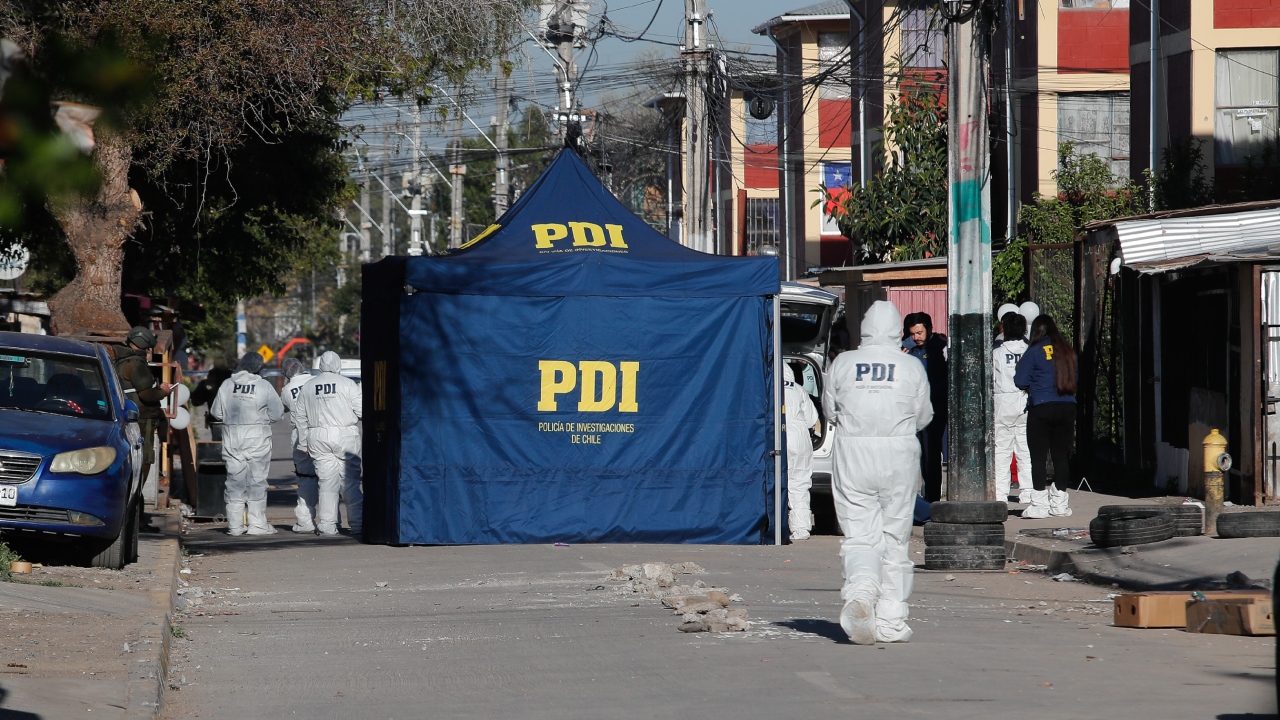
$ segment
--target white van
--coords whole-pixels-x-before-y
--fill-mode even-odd
[[[831,438],[833,425],[823,414],[821,403],[825,371],[828,367],[833,327],[840,304],[839,296],[814,287],[794,282],[783,282],[781,290],[781,347],[784,361],[796,371],[796,377],[810,395],[821,419],[820,431],[811,433],[814,451],[813,486],[811,493],[831,496]]]

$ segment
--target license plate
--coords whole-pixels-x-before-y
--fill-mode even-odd
[[[16,506],[18,497],[17,487],[11,486],[0,486],[0,506],[4,506],[11,507]]]

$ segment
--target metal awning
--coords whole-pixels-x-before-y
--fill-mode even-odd
[[[1280,204],[1272,202],[1224,206],[1215,206],[1092,223],[1085,227],[1088,231],[1112,230],[1118,242],[1123,264],[1143,273],[1156,273],[1172,271],[1203,263],[1214,263],[1280,260]],[[1273,256],[1269,250],[1274,247],[1278,254]]]

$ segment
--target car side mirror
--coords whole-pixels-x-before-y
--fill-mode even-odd
[[[125,412],[128,422],[138,422],[139,418],[139,410],[136,404],[131,400],[126,399],[124,405]]]

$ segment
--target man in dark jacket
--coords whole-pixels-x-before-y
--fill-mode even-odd
[[[947,343],[945,335],[934,333],[931,318],[927,313],[920,312],[909,315],[914,324],[907,328],[914,345],[907,352],[924,362],[930,386],[930,397],[934,412],[932,421],[921,434],[922,456],[922,470],[926,500],[931,503],[941,500],[942,472],[941,468],[947,419],[948,397],[948,371],[945,350]]]
[[[169,383],[158,383],[148,364],[148,353],[157,343],[154,333],[145,327],[137,326],[128,331],[125,345],[112,345],[108,347],[127,399],[132,400],[138,407],[139,424],[142,438],[143,463],[142,474],[144,481],[154,461],[154,438],[160,433],[167,431],[167,420],[161,404],[174,388]]]

